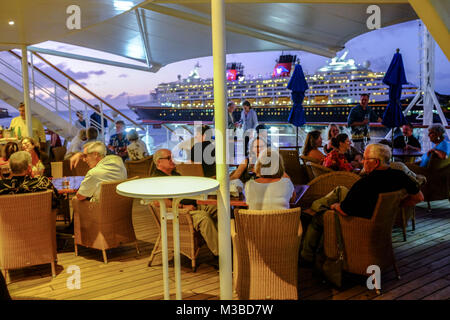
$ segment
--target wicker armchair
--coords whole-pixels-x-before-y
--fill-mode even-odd
[[[139,160],[134,161],[128,160],[124,162],[125,166],[127,170],[128,178],[135,177],[143,178],[152,176],[151,175],[151,171],[153,166],[153,156],[149,156]]]
[[[306,168],[306,166],[301,164],[297,150],[278,150],[284,162],[286,172],[292,180],[293,184],[298,185],[304,185],[310,181]]]
[[[183,176],[195,176],[204,177],[204,174],[202,164],[198,163],[178,163],[175,170]]]
[[[356,181],[360,179],[359,175],[353,173],[341,171],[332,171],[332,172],[322,175],[314,179],[308,183],[309,187],[308,189],[300,200],[299,203],[302,208],[309,208],[314,201],[326,195],[333,190],[336,186],[344,186],[350,189]]]
[[[134,242],[136,246],[137,253],[139,254],[139,250],[132,221],[132,209],[133,199],[128,197],[124,197],[116,193],[116,186],[123,181],[114,181],[112,182],[103,182],[100,186],[100,197],[98,202],[80,201],[75,198],[71,201],[74,209],[74,233],[75,255],[78,255],[78,245],[92,248],[102,250],[104,263],[107,263],[106,249],[118,247],[124,244]]]
[[[194,229],[192,217],[186,209],[179,209],[179,224],[180,246],[180,253],[182,254],[191,260],[192,269],[194,273],[197,267],[196,260],[201,247],[205,242],[200,233]],[[158,237],[157,239],[150,257],[148,265],[151,266],[156,255],[162,253],[161,231],[160,218],[160,210],[152,204],[149,204],[149,208],[152,216],[153,217],[159,231]],[[172,220],[168,218],[167,223],[167,231],[168,246],[169,250],[173,250],[173,232],[171,232],[173,227]],[[168,208],[168,212],[172,209]]]
[[[334,170],[313,162],[307,162],[307,167],[309,167],[314,177],[315,178],[316,178],[321,175],[329,173],[334,171]]]
[[[430,201],[450,199],[450,157],[446,159],[440,159],[433,155],[432,156],[427,167],[420,167],[414,164],[406,164],[410,169],[417,174],[425,175],[427,182],[420,188],[424,196],[424,200],[428,202],[428,209],[431,210]]]
[[[238,210],[235,217],[235,221],[232,225],[232,238],[234,250],[234,279],[235,289],[239,299],[298,299],[298,257],[302,228],[300,222],[300,208],[283,210]]]
[[[90,169],[86,162],[84,161],[79,161],[76,167],[70,169],[70,159],[65,159],[63,162],[63,176],[85,176]]]
[[[62,146],[61,147],[57,147],[51,148],[51,152],[50,159],[51,161],[56,162],[63,161],[64,159],[64,157],[67,151],[66,147]]]
[[[342,237],[344,245],[344,270],[354,274],[367,275],[367,267],[371,265],[378,265],[383,272],[388,267],[392,265],[399,279],[399,272],[395,260],[392,244],[392,230],[395,218],[400,210],[399,206],[402,198],[405,196],[405,192],[402,190],[393,192],[380,194],[371,219],[367,219],[358,217],[344,217],[339,215]],[[324,252],[329,257],[337,257],[337,241],[335,232],[334,211],[329,210],[324,214]]]
[[[6,278],[9,283],[9,274],[8,270],[49,263],[51,264],[52,276],[55,277],[55,262],[57,258],[56,249],[56,220],[51,208],[52,190],[25,194],[7,195],[0,196],[0,267],[2,271],[6,271]]]
[[[303,164],[302,164],[305,168],[308,177],[308,181],[310,181],[314,179],[315,177],[310,166],[307,166],[307,163],[310,162],[320,164],[320,161],[317,159],[312,157],[301,155],[300,158],[301,159]]]

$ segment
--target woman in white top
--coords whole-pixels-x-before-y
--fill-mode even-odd
[[[285,172],[283,160],[279,154],[273,150],[267,149],[259,156],[255,167],[255,171],[257,176],[256,180],[249,180],[245,185],[245,192],[246,202],[249,206],[249,210],[268,210],[289,209],[290,200],[295,200],[295,195],[294,186],[290,179]]]
[[[127,147],[127,151],[128,153],[129,159],[133,161],[140,160],[148,156],[149,154],[147,148],[145,144],[142,140],[139,139],[139,136],[136,130],[130,130],[128,134],[127,135],[127,139],[128,139],[130,143]]]

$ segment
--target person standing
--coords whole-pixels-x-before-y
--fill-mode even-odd
[[[361,152],[363,152],[366,144],[370,141],[369,122],[380,122],[383,120],[368,106],[369,100],[369,94],[363,93],[360,97],[360,103],[356,106],[352,108],[349,114],[348,119],[348,126],[351,127],[352,139],[356,148]]]
[[[78,129],[86,129],[86,119],[85,121],[83,113],[82,111],[78,111],[77,110],[76,115],[78,118],[79,119],[75,121],[75,127]]]
[[[190,152],[190,160],[195,163],[201,163],[205,177],[216,177],[215,147],[211,142],[212,138],[212,129],[207,125],[203,125],[200,127],[196,128],[196,136],[195,138],[197,142],[194,144]]]
[[[241,115],[240,123],[244,132],[244,144],[245,156],[248,156],[248,144],[250,140],[253,136],[253,132],[258,124],[258,119],[255,110],[253,110],[249,101],[245,100],[242,104],[243,108],[243,112],[242,110]]]
[[[26,122],[25,106],[23,102],[21,102],[18,108],[20,116],[13,118],[10,124],[10,130],[13,131],[16,138],[21,139],[24,137],[32,137],[34,141],[39,142],[41,151],[46,149],[46,136],[44,128],[40,120],[34,117],[31,117],[32,125],[32,134],[29,134]]]
[[[114,153],[116,155],[120,156],[124,161],[127,159],[128,155],[127,150],[127,146],[130,144],[124,132],[125,127],[125,123],[121,120],[116,121],[116,134],[112,135],[109,142],[108,149]]]

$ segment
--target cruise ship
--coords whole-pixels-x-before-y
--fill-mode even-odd
[[[353,59],[347,59],[348,51],[341,56],[331,59],[313,75],[305,75],[309,86],[304,100],[305,114],[308,123],[327,122],[346,122],[350,109],[359,102],[360,94],[365,93],[370,93],[370,105],[381,117],[387,105],[389,88],[382,82],[385,72],[373,72],[368,61],[358,65]],[[146,102],[128,105],[139,117],[143,123],[190,123],[196,121],[212,121],[214,109],[213,79],[201,79],[199,75],[200,66],[197,62],[194,69],[185,80],[178,76],[178,81],[159,84],[151,96],[151,100]],[[229,101],[234,101],[238,107],[244,100],[248,100],[257,113],[259,121],[265,123],[286,123],[292,106],[291,91],[286,88],[297,59],[296,55],[282,54],[278,60],[270,77],[263,78],[259,77],[250,79],[244,75],[244,66],[240,63],[227,63],[227,92]],[[404,109],[414,97],[418,89],[414,84],[409,83],[403,86],[402,101]],[[421,122],[420,111],[413,108],[412,112],[407,116],[410,122]],[[237,108],[235,112],[235,119],[239,119],[241,108]]]

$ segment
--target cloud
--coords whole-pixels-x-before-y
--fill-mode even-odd
[[[126,78],[129,76],[125,74],[121,74],[120,76],[119,74],[119,78]]]
[[[69,68],[67,68],[66,63],[61,63],[56,65],[56,67],[60,69],[70,76],[76,80],[86,80],[92,75],[100,76],[106,73],[106,71],[102,70],[91,71],[85,72],[81,71],[77,72]]]

